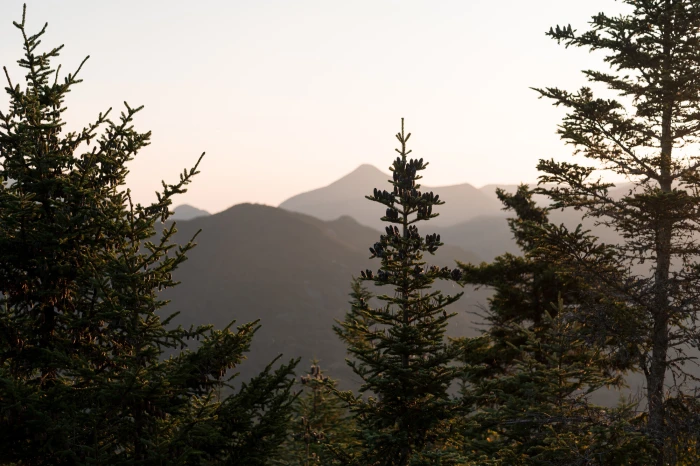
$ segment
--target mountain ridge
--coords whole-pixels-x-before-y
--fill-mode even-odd
[[[382,216],[381,206],[375,206],[377,212],[371,212],[367,209],[368,205],[364,196],[370,194],[374,188],[383,189],[389,186],[390,175],[369,164],[363,164],[348,174],[325,186],[295,195],[280,203],[278,207],[286,210],[308,214],[324,220],[332,220],[342,215],[348,215],[354,218],[361,224],[379,229],[383,223],[378,219]],[[436,187],[422,186],[421,191],[432,191],[449,202],[439,210],[441,215],[430,221],[433,226],[447,226],[460,223],[474,217],[498,210],[499,203],[496,197],[483,192],[467,182],[453,185]],[[471,204],[449,203],[450,199],[464,198],[475,198]]]
[[[188,258],[173,274],[173,279],[182,284],[162,292],[160,298],[171,300],[161,313],[162,318],[179,311],[172,324],[185,326],[211,324],[220,329],[235,320],[238,324],[260,319],[261,327],[253,340],[249,360],[240,366],[242,381],[260,371],[281,352],[285,359],[300,357],[305,361],[317,356],[332,377],[340,379],[343,387],[350,388],[357,384],[345,363],[346,348],[331,330],[336,319],[342,319],[349,307],[352,278],[367,268],[378,269],[378,261],[369,259],[369,247],[379,238],[379,232],[360,224],[348,216],[329,221],[265,205],[245,203],[236,205],[219,213],[190,220],[178,220],[173,242],[184,244],[198,231],[197,246],[188,253]],[[472,323],[477,305],[485,303],[488,293],[467,288],[467,295],[452,308],[459,313],[450,329],[450,335],[475,335],[477,331]],[[479,257],[458,247],[445,245],[435,256],[427,255],[425,259],[430,264],[455,267],[455,260],[478,263]],[[463,290],[457,286],[446,282],[439,287],[452,294]],[[433,233],[427,223],[421,234]]]

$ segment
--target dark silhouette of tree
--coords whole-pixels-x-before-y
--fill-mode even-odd
[[[344,403],[333,392],[337,385],[336,381],[325,375],[317,360],[313,360],[309,372],[299,379],[303,390],[295,400],[292,429],[288,440],[283,446],[284,453],[278,464],[282,465],[309,466],[317,465],[328,466],[338,463],[338,456],[352,455],[357,443],[354,437],[355,423]]]
[[[182,174],[176,185],[164,184],[156,202],[146,206],[132,203],[129,190],[123,191],[128,163],[149,141],[150,133],[137,133],[131,124],[139,108],[126,107],[116,122],[110,119],[110,110],[79,132],[64,133],[64,98],[77,82],[80,69],[59,81],[59,72],[49,65],[63,47],[40,53],[38,47],[46,28],[31,36],[25,30],[25,10],[21,23],[14,23],[24,38],[24,56],[18,63],[26,72],[26,87],[13,84],[6,69],[10,109],[0,115],[0,210],[0,438],[0,461],[4,464],[43,465],[80,464],[264,464],[284,438],[291,411],[292,362],[275,370],[269,368],[222,400],[216,395],[234,382],[226,375],[242,361],[257,327],[256,322],[216,331],[210,325],[194,328],[167,328],[172,316],[164,319],[157,312],[167,303],[158,297],[159,290],[177,285],[171,275],[194,245],[193,239],[182,247],[170,243],[175,224],[156,234],[156,224],[169,218],[172,197],[185,191],[200,162]],[[193,339],[201,341],[197,350],[181,350]],[[165,360],[164,350],[176,354]]]
[[[376,189],[368,199],[383,205],[387,210],[382,220],[388,223],[385,234],[370,249],[372,257],[382,260],[378,271],[361,271],[361,280],[393,288],[393,292],[376,297],[387,305],[377,308],[371,307],[362,290],[355,286],[353,308],[335,329],[339,336],[349,344],[350,366],[363,382],[359,397],[347,392],[340,395],[349,404],[358,424],[362,451],[358,456],[344,458],[346,462],[359,465],[458,464],[458,448],[451,444],[451,422],[462,413],[461,402],[448,394],[448,388],[459,378],[461,369],[454,364],[460,349],[445,340],[445,331],[448,321],[454,314],[448,314],[445,307],[455,302],[461,295],[443,296],[441,292],[432,290],[430,285],[437,279],[458,280],[461,271],[425,265],[423,252],[433,254],[442,244],[439,236],[432,234],[422,237],[414,223],[436,217],[432,207],[445,203],[431,192],[420,192],[419,174],[428,164],[421,159],[409,159],[406,144],[410,136],[405,134],[402,121],[401,133],[396,135],[401,147],[390,169],[394,173],[390,191]]]
[[[494,293],[483,316],[489,325],[481,337],[460,339],[463,349],[461,360],[467,367],[463,381],[462,394],[473,411],[464,423],[465,454],[478,464],[639,464],[648,450],[640,439],[632,403],[613,409],[604,409],[589,403],[588,394],[602,387],[621,387],[623,383],[620,371],[627,368],[612,357],[619,342],[615,339],[601,342],[586,324],[577,320],[575,310],[591,303],[592,299],[583,283],[565,274],[536,247],[545,227],[552,227],[548,218],[549,208],[537,206],[532,197],[535,191],[522,184],[513,195],[499,189],[497,194],[507,210],[513,210],[517,216],[508,219],[508,224],[523,255],[503,254],[487,265],[460,264],[463,283],[491,287]]]
[[[581,233],[550,227],[539,246],[550,257],[557,257],[557,266],[588,283],[593,294],[609,297],[605,313],[590,308],[587,320],[601,330],[602,337],[625,335],[630,345],[629,357],[645,376],[648,413],[645,431],[658,450],[655,465],[667,465],[666,451],[688,434],[687,427],[699,425],[693,409],[686,410],[688,418],[669,418],[668,403],[684,403],[690,373],[682,366],[690,358],[684,349],[698,346],[696,319],[699,283],[697,259],[698,208],[700,182],[697,155],[693,155],[699,141],[698,106],[700,102],[700,3],[690,0],[625,0],[629,13],[614,17],[601,13],[592,17],[590,30],[580,34],[569,26],[552,28],[547,35],[566,45],[605,51],[610,72],[584,70],[589,81],[601,84],[620,96],[616,99],[595,97],[592,88],[585,87],[574,93],[555,88],[536,89],[542,96],[569,110],[558,131],[564,141],[575,146],[577,153],[599,164],[587,166],[573,163],[540,160],[541,183],[553,183],[555,187],[541,187],[538,192],[549,195],[555,208],[579,208],[589,217],[621,234],[620,244],[598,245]],[[614,185],[593,177],[597,169],[623,175],[634,182],[634,186],[625,196],[612,196],[609,189]],[[623,319],[614,311],[627,308]]]
[[[528,255],[534,250],[541,228],[549,222],[547,208],[536,205],[532,198],[533,190],[522,184],[513,195],[499,189],[495,192],[504,205],[504,210],[514,211],[515,216],[507,220],[510,229],[523,254],[520,256],[508,253],[496,257],[492,263],[483,263],[479,265],[459,263],[462,273],[461,283],[493,288],[494,293],[483,316],[488,325],[487,338],[471,341],[472,348],[463,354],[464,361],[474,365],[482,365],[481,377],[507,372],[515,355],[519,354],[518,348],[524,341],[524,335],[517,326],[525,326],[534,333],[545,331],[547,326],[543,321],[545,314],[556,312],[552,305],[557,302],[560,296],[568,303],[575,300],[576,283],[559,275],[549,260],[536,260]],[[478,341],[485,343],[480,350],[473,346]]]
[[[640,419],[633,410],[637,403],[624,403],[615,408],[605,408],[589,402],[590,394],[603,387],[618,386],[622,383],[621,376],[611,374],[606,370],[608,355],[587,342],[579,322],[572,318],[560,299],[552,313],[543,312],[541,319],[542,326],[536,331],[511,322],[495,325],[500,331],[507,329],[510,336],[518,335],[519,345],[511,344],[509,370],[485,377],[483,368],[478,365],[467,365],[467,379],[471,383],[463,393],[467,403],[475,407],[463,424],[464,452],[472,464],[495,465],[612,465],[648,465],[651,448],[639,429]],[[464,349],[472,349],[468,339]]]

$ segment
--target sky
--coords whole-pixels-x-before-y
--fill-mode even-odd
[[[260,0],[118,0],[28,0],[27,28],[35,33],[48,21],[48,28],[41,47],[65,46],[56,64],[62,64],[62,75],[75,69],[86,55],[90,57],[80,74],[84,82],[74,87],[66,100],[66,130],[79,130],[112,106],[114,113],[123,110],[123,102],[144,107],[135,120],[136,130],[153,132],[151,143],[130,162],[127,184],[136,202],[151,203],[162,182],[175,183],[184,169],[192,166],[202,152],[207,152],[187,193],[175,199],[174,205],[187,203],[214,213],[245,201],[275,206],[295,194],[327,185],[367,162],[387,172],[394,157],[401,117],[412,136],[409,146],[415,156],[431,162],[422,181],[431,186],[469,183],[475,186],[536,182],[538,159],[571,160],[572,147],[564,145],[555,132],[565,112],[542,99],[530,87],[558,87],[573,91],[586,84],[581,69],[607,69],[602,53],[564,47],[544,34],[551,26],[570,24],[579,31],[586,30],[591,16],[602,11],[613,15],[626,10],[615,0]],[[22,36],[11,22],[21,20],[23,0],[0,0],[0,66],[7,66],[14,83],[21,82],[22,75],[15,63],[22,55]],[[0,110],[7,109],[7,94],[0,94]]]

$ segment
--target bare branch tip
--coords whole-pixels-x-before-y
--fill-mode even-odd
[[[4,66],[3,65],[3,69],[7,80],[10,88],[14,88],[13,87],[9,74],[9,73],[6,67]]]

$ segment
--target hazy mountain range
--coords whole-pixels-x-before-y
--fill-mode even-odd
[[[491,184],[478,188],[465,183],[456,185],[437,187],[421,186],[422,192],[433,191],[446,204],[436,209],[440,216],[430,220],[430,228],[441,235],[444,242],[470,251],[483,260],[488,261],[505,252],[519,253],[505,220],[515,214],[501,210],[504,206],[498,199],[495,192],[498,187],[513,193],[518,187],[512,184]],[[278,205],[283,209],[304,213],[322,219],[331,220],[346,214],[362,224],[378,229],[384,229],[379,219],[383,214],[383,207],[364,198],[365,195],[371,194],[374,188],[390,190],[390,175],[370,165],[361,165],[356,170],[327,186],[294,196]],[[572,228],[581,223],[581,212],[569,210],[562,212],[558,211],[551,214],[551,220],[556,223],[563,223]],[[595,228],[592,221],[586,220],[584,226],[592,229],[604,241],[617,241],[617,234],[606,229]],[[614,198],[626,194],[631,185],[626,183],[615,187],[611,192]],[[541,196],[536,196],[535,200],[545,206],[546,200]]]
[[[436,210],[440,215],[429,222],[430,230],[441,234],[444,242],[469,251],[481,260],[488,261],[505,252],[518,253],[518,249],[507,226],[506,219],[514,214],[502,210],[503,206],[495,194],[497,187],[513,193],[518,186],[511,184],[491,184],[478,188],[465,183],[456,185],[437,187],[421,186],[422,191],[432,191],[447,203]],[[361,224],[380,232],[385,226],[379,219],[383,214],[382,206],[367,200],[364,196],[372,193],[374,188],[389,190],[391,175],[365,163],[352,172],[327,186],[293,196],[280,204],[279,208],[309,215],[322,220],[334,220],[344,216],[349,216]],[[572,228],[581,223],[581,213],[573,210],[558,211],[551,213],[551,220],[556,223],[563,223]],[[617,240],[617,235],[607,229],[596,228],[591,220],[583,220],[584,227],[592,229],[603,241],[611,242]],[[175,219],[189,219],[193,209],[205,216],[206,212],[183,204],[175,209]],[[619,197],[628,192],[630,184],[625,182],[612,190],[613,197]],[[536,200],[544,205],[547,200],[536,196]]]
[[[185,325],[210,323],[220,328],[234,320],[243,323],[259,319],[262,326],[253,341],[250,358],[241,368],[243,379],[258,372],[278,354],[283,353],[285,358],[302,357],[304,367],[311,357],[319,358],[323,367],[347,387],[352,384],[352,376],[345,363],[346,349],[331,330],[335,319],[342,319],[348,310],[351,278],[366,268],[378,269],[378,260],[369,260],[369,247],[378,240],[379,233],[347,216],[330,221],[323,221],[310,216],[263,205],[241,204],[216,214],[177,222],[176,243],[183,244],[202,228],[196,241],[198,245],[188,255],[189,259],[174,273],[174,278],[181,281],[180,285],[162,293],[163,297],[172,300],[162,313],[181,312],[174,322]],[[477,331],[472,324],[477,304],[486,304],[487,292],[467,289],[468,295],[452,307],[459,314],[450,329],[450,335],[475,335]],[[434,256],[427,257],[428,264],[455,267],[454,261],[475,262],[479,260],[475,255],[458,247],[446,245]],[[440,286],[446,292],[455,293],[463,290],[451,283]]]
[[[213,215],[190,206],[181,206],[174,209],[178,232],[174,240],[182,245],[200,229],[196,248],[189,253],[189,258],[174,275],[182,284],[162,294],[171,301],[164,313],[181,312],[174,322],[185,325],[210,323],[222,328],[233,320],[242,323],[260,319],[261,328],[254,339],[249,361],[240,368],[244,379],[258,372],[279,353],[286,359],[300,356],[304,367],[311,357],[319,358],[323,367],[346,388],[357,384],[345,363],[346,349],[331,330],[335,319],[342,319],[348,308],[351,278],[366,268],[377,269],[378,260],[369,260],[368,248],[378,240],[383,207],[364,198],[375,188],[390,190],[389,175],[369,165],[363,165],[351,173],[325,187],[294,196],[276,207],[248,204],[240,204]],[[440,217],[418,224],[421,234],[439,232],[446,245],[427,261],[431,264],[454,267],[456,261],[479,263],[506,252],[519,253],[506,222],[511,213],[504,212],[495,194],[497,186],[514,192],[516,185],[489,185],[479,189],[467,184],[445,187],[422,187],[422,191],[434,191],[447,203],[439,208]],[[476,315],[487,302],[489,291],[468,288],[464,298],[452,307],[459,315],[451,322],[449,333],[453,336],[478,334],[481,320]],[[581,221],[579,212],[554,212],[551,219],[573,227]],[[615,241],[615,234],[597,227],[596,231],[605,241]],[[439,287],[450,294],[461,290],[452,283]],[[623,185],[616,195],[627,192]]]
[[[373,166],[365,164],[330,185],[294,196],[281,203],[279,207],[284,209],[307,214],[325,220],[332,220],[341,215],[348,215],[364,225],[376,228],[384,228],[379,218],[383,215],[383,206],[368,201],[364,196],[372,193],[374,188],[392,190],[389,182],[391,175],[383,172]],[[479,190],[468,183],[449,186],[437,187],[422,186],[421,190],[425,192],[432,191],[448,202],[439,209],[440,216],[431,220],[431,225],[443,227],[458,224],[477,217],[487,215],[498,215],[502,206],[494,193],[496,186],[491,184]],[[514,189],[516,186],[503,186],[508,189]]]

